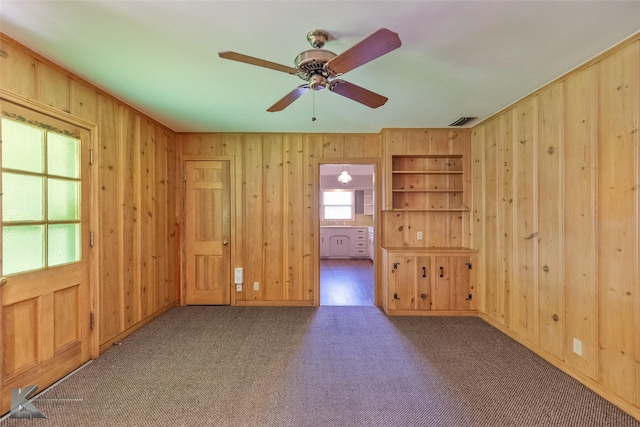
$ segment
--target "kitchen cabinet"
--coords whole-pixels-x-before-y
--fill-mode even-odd
[[[375,240],[374,228],[372,227],[368,227],[368,230],[367,249],[369,259],[372,261],[374,260],[375,248],[375,243],[374,238]]]
[[[367,245],[367,227],[339,226],[331,226],[329,227],[321,227],[320,232],[320,256],[323,258],[368,258]]]
[[[474,267],[476,256],[476,251],[464,248],[441,248],[425,249],[383,248],[383,310],[390,315],[473,315],[477,312],[476,279]]]
[[[350,237],[345,234],[341,233],[342,234],[332,235],[329,238],[329,257],[346,257],[350,256]]]

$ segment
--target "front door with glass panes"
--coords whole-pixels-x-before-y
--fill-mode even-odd
[[[37,384],[39,391],[90,359],[90,304],[88,255],[89,241],[88,218],[89,208],[88,149],[90,133],[87,129],[3,101],[1,122],[2,206],[2,255],[1,272],[4,284],[1,289],[0,310],[2,341],[1,379],[2,383],[1,414],[10,410],[11,390]]]

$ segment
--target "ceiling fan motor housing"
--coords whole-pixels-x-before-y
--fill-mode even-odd
[[[330,60],[336,57],[338,55],[330,51],[322,49],[312,49],[303,52],[298,55],[295,60],[295,66],[299,71],[298,76],[309,83],[310,88],[314,90],[321,90],[325,88],[331,78],[336,76],[325,69],[325,64]]]

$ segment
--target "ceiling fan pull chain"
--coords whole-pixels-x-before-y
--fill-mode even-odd
[[[312,94],[312,119],[311,117],[312,122],[314,122],[316,121],[315,112],[315,91],[313,91]]]

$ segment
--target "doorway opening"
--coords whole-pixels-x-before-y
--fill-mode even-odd
[[[320,306],[375,306],[375,277],[374,270],[375,254],[374,247],[375,225],[374,208],[375,180],[375,168],[373,164],[320,164],[319,204],[320,244]]]

